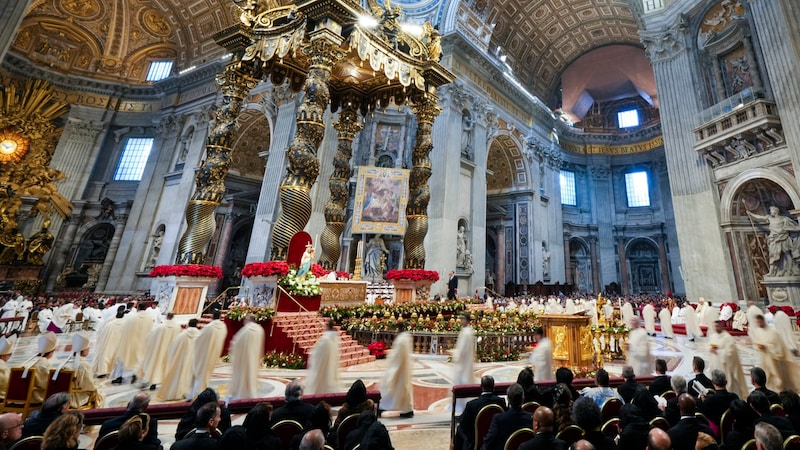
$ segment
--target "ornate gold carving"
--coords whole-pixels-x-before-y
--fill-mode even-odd
[[[62,0],[61,5],[65,11],[80,18],[87,19],[93,18],[101,12],[101,4],[96,0]]]
[[[580,328],[580,338],[581,354],[585,356],[587,355],[591,355],[594,353],[593,342],[593,337],[590,326],[584,326]]]
[[[155,10],[149,10],[144,13],[143,22],[145,27],[152,33],[163,36],[168,36],[172,31],[172,27],[164,16]]]
[[[567,326],[551,326],[550,331],[553,337],[553,358],[558,359],[569,359],[569,347]]]

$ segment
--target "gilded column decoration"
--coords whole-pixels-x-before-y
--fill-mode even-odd
[[[227,66],[224,72],[217,76],[216,81],[222,92],[222,104],[215,113],[215,124],[207,139],[205,149],[206,157],[195,176],[195,191],[186,208],[187,228],[180,240],[176,261],[179,264],[202,264],[205,258],[206,247],[215,229],[214,211],[224,197],[225,191],[224,180],[230,165],[233,139],[235,135],[236,121],[244,104],[243,100],[259,81],[254,68],[239,61]]]
[[[437,97],[427,92],[411,107],[418,121],[415,144],[412,155],[413,166],[409,180],[409,199],[407,207],[407,228],[404,241],[404,268],[409,269],[424,269],[426,256],[423,242],[428,230],[428,220],[427,209],[430,198],[430,192],[428,181],[431,175],[431,164],[430,155],[433,145],[431,133],[434,120],[442,110],[437,104]]]
[[[332,126],[336,129],[338,136],[338,144],[333,163],[334,170],[330,178],[330,197],[325,207],[326,226],[321,235],[322,254],[318,263],[328,270],[335,270],[341,251],[339,239],[344,229],[346,218],[346,209],[348,197],[347,184],[352,172],[350,164],[352,153],[352,143],[356,135],[363,128],[363,124],[359,123],[357,111],[352,107],[347,107],[339,115],[339,120]]]
[[[325,126],[323,122],[324,113],[330,102],[329,82],[332,68],[346,54],[339,46],[344,39],[324,28],[312,33],[310,43],[303,48],[310,61],[310,68],[303,86],[305,96],[296,113],[297,130],[292,141],[287,149],[288,169],[279,189],[279,196],[282,206],[281,213],[273,228],[271,260],[286,260],[291,237],[305,227],[310,217],[312,209],[310,191],[319,173],[319,162],[317,152],[323,138]]]

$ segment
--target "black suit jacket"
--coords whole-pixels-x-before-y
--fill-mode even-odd
[[[616,444],[613,439],[605,434],[598,430],[593,430],[585,433],[583,438],[595,446],[595,450],[615,450],[618,448]]]
[[[534,438],[522,444],[519,448],[519,450],[566,450],[568,447],[566,442],[555,438],[554,432],[541,432],[536,434]]]
[[[693,380],[688,381],[687,386],[688,384],[688,393],[694,397],[698,397],[699,393],[692,387],[692,382],[696,380],[703,386],[709,389],[714,390],[713,385],[711,381],[704,373],[699,373],[701,374],[697,374]]]
[[[726,390],[718,390],[701,401],[700,401],[698,406],[699,412],[703,413],[708,420],[716,424],[719,424],[722,415],[730,406],[733,401],[739,399],[739,396]]]
[[[127,410],[123,415],[115,418],[106,420],[102,425],[98,433],[98,440],[110,432],[118,430],[128,419],[140,413],[139,411]],[[148,433],[142,441],[150,450],[160,450],[163,448],[161,442],[158,438],[157,419],[151,416],[150,418],[149,429]]]
[[[448,280],[448,288],[447,295],[448,299],[452,299],[455,298],[458,285],[458,278],[454,275],[453,277]]]
[[[176,442],[171,446],[171,450],[218,450],[219,446],[218,440],[213,438],[207,433],[196,433],[191,436]]]
[[[284,406],[275,409],[271,417],[272,425],[282,420],[294,420],[305,426],[306,422],[310,419],[314,411],[314,406],[310,404],[305,403],[300,400],[284,403]]]
[[[625,450],[644,450],[647,446],[647,438],[650,428],[649,423],[642,421],[628,424],[622,429],[618,443],[618,448]]]
[[[650,393],[655,396],[659,396],[663,393],[667,391],[671,390],[670,377],[666,375],[657,375],[654,379],[650,385],[649,388]]]
[[[770,405],[775,404],[780,404],[780,402],[779,395],[775,392],[766,388],[767,387],[762,387],[760,388],[754,389],[754,391],[758,391],[764,393],[767,397],[770,404]]]
[[[528,428],[532,427],[532,414],[520,409],[516,409],[512,408],[505,412],[494,416],[488,432],[485,438],[482,450],[503,450],[507,439],[515,431],[522,428]]]
[[[478,414],[483,407],[489,404],[495,404],[501,406],[505,411],[506,407],[505,400],[493,393],[483,393],[479,397],[468,402],[465,406],[457,432],[457,444],[453,446],[457,450],[461,449],[472,450],[474,447],[475,438],[474,433],[475,422]]]
[[[672,444],[672,449],[694,449],[696,445],[698,434],[703,432],[713,437],[714,435],[710,428],[700,424],[694,416],[682,419],[674,426],[667,431]]]
[[[632,379],[627,379],[624,383],[617,388],[618,393],[626,404],[630,403],[632,399],[637,388],[642,385]]]
[[[670,426],[675,426],[680,419],[680,413],[678,403],[678,397],[676,396],[675,398],[668,400],[664,412],[664,418],[669,422]]]
[[[744,444],[749,440],[754,438],[754,431],[751,427],[748,431],[742,431],[734,429],[727,433],[725,437],[725,442],[719,446],[719,450],[741,450]]]
[[[777,416],[770,413],[765,413],[755,420],[755,423],[764,422],[774,426],[781,434],[783,440],[790,436],[797,433],[790,420],[785,417]]]

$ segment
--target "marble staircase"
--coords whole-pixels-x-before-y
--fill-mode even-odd
[[[298,313],[280,313],[273,318],[274,326],[284,332],[294,342],[297,353],[308,356],[317,340],[321,337],[325,330],[326,319],[315,312],[300,312]],[[355,341],[344,331],[338,329],[340,337],[340,363],[342,367],[346,367],[373,361],[375,359],[366,348],[360,345]]]

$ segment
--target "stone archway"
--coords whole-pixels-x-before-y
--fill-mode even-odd
[[[574,274],[574,288],[580,292],[593,292],[592,283],[592,267],[590,250],[588,245],[581,239],[574,238],[569,240],[570,266],[570,273]]]
[[[631,292],[634,294],[646,293],[647,294],[657,294],[661,292],[661,271],[667,269],[660,266],[660,262],[658,245],[649,239],[638,238],[632,240],[628,245],[625,252],[630,272],[630,278]]]

